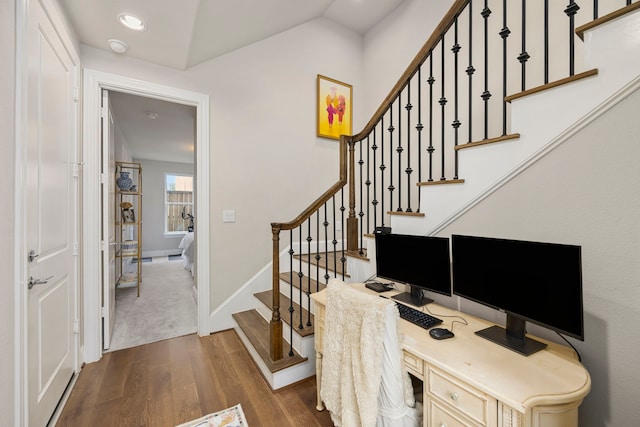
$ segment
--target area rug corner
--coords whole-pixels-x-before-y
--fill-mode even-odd
[[[212,413],[197,419],[181,424],[175,427],[248,427],[242,408],[241,403],[218,412]]]

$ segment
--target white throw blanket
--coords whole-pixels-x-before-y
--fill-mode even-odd
[[[328,283],[322,366],[321,396],[336,426],[351,427],[372,427],[377,425],[387,427],[402,427],[417,426],[420,421],[416,410],[409,376],[401,361],[401,351],[397,327],[398,313],[393,302],[352,288],[340,280],[334,279]]]

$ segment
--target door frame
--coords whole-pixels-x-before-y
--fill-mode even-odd
[[[195,143],[196,197],[195,215],[196,219],[196,266],[198,321],[198,335],[203,336],[210,334],[210,268],[209,264],[210,244],[210,197],[209,99],[208,95],[85,68],[83,75],[83,187],[82,192],[83,202],[83,276],[84,288],[83,303],[84,311],[83,316],[84,362],[98,361],[102,356],[101,275],[101,245],[99,233],[90,231],[100,229],[100,134],[100,105],[102,89],[127,93],[196,107]]]

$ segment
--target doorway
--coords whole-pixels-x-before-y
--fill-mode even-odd
[[[109,125],[108,136],[103,132],[104,155],[103,164],[112,180],[116,162],[132,162],[140,167],[141,193],[136,196],[118,193],[120,197],[142,205],[131,210],[137,213],[134,224],[118,222],[118,203],[114,204],[114,193],[103,199],[104,217],[109,219],[109,224],[103,224],[104,229],[113,228],[113,221],[117,224],[114,238],[117,257],[108,257],[117,264],[103,270],[110,276],[102,278],[110,290],[103,298],[114,304],[103,316],[103,351],[113,351],[197,332],[197,278],[192,258],[194,237],[193,224],[195,220],[193,208],[196,203],[193,183],[197,180],[195,168],[195,129],[196,107],[140,95],[110,90],[103,92],[103,111],[110,111],[110,117],[103,117],[103,127]],[[135,241],[141,252],[135,256],[123,255],[121,243],[127,240]],[[127,287],[128,276],[136,277],[138,271],[142,272],[141,280]],[[117,282],[118,286],[111,293],[111,286]],[[141,238],[138,242],[138,226]]]
[[[101,229],[100,216],[100,133],[101,95],[104,90],[136,95],[194,107],[195,111],[195,235],[195,276],[197,280],[197,332],[202,336],[209,334],[211,330],[209,319],[210,315],[209,276],[209,201],[209,100],[207,95],[164,86],[116,75],[85,69],[84,73],[83,134],[84,165],[83,172],[85,186],[83,190],[83,226],[84,230]],[[84,283],[91,284],[86,287],[83,298],[85,310],[84,316],[85,362],[97,361],[102,356],[102,315],[103,305],[101,287],[101,251],[86,249],[84,260]],[[105,246],[96,233],[85,233],[83,243],[85,248],[101,248]]]

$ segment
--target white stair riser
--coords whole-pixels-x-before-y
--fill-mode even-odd
[[[297,332],[297,328],[295,326],[293,332],[293,347],[301,356],[310,358],[315,357],[314,340],[314,334],[304,337],[300,336]],[[258,301],[256,309],[260,315],[268,321],[271,320],[272,313],[270,308]],[[284,321],[282,322],[283,328],[283,335],[286,341],[289,342],[290,334],[290,326]],[[289,317],[288,308],[281,308],[281,318]],[[294,319],[294,325],[300,320]]]
[[[294,303],[300,304],[300,296],[302,293],[302,306],[304,309],[308,309],[308,305],[309,303],[307,295],[299,289],[293,286],[293,294],[291,294],[291,288],[289,284],[285,282],[281,281],[280,288],[280,293],[284,296],[293,300]],[[311,302],[311,312],[314,313],[315,311],[315,306],[313,301],[309,301]]]
[[[309,357],[307,361],[285,369],[272,373],[265,364],[244,333],[241,328],[236,325],[234,329],[236,330],[246,348],[258,366],[264,377],[270,385],[273,390],[277,390],[281,388],[305,379],[315,375],[315,366],[316,360],[315,356]]]

